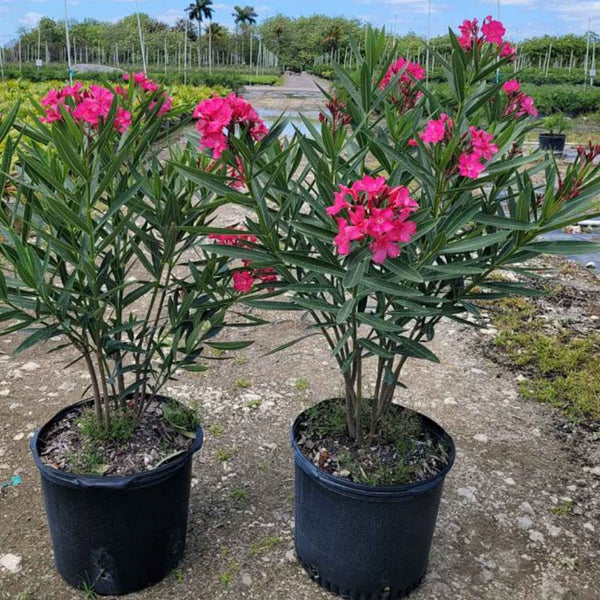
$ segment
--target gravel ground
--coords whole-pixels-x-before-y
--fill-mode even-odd
[[[560,419],[552,408],[520,399],[516,387],[518,377],[484,358],[481,346],[488,336],[447,323],[441,327],[433,345],[442,360],[441,366],[413,360],[406,372],[407,389],[397,400],[436,419],[454,436],[458,450],[457,461],[447,480],[433,545],[430,568],[422,587],[411,596],[417,600],[456,598],[467,600],[594,600],[600,587],[597,493],[600,481],[600,456],[597,442],[578,451],[574,436],[558,436]],[[185,374],[165,391],[184,402],[198,401],[203,411],[207,442],[195,460],[187,552],[181,568],[159,585],[130,597],[134,600],[315,599],[331,597],[308,579],[293,556],[293,463],[288,439],[290,422],[303,407],[339,393],[341,384],[325,344],[313,338],[276,356],[263,357],[274,341],[294,338],[307,327],[296,314],[271,313],[272,324],[241,334],[256,339],[255,345],[226,362],[219,361],[207,374]],[[66,403],[77,401],[85,382],[85,373],[76,367],[62,370],[71,355],[46,355],[41,348],[13,359],[9,353],[17,341],[16,335],[1,342],[4,353],[0,358],[0,480],[19,474],[24,483],[0,494],[0,599],[67,600],[83,597],[63,583],[53,568],[52,553],[43,510],[39,480],[27,448],[32,431]]]

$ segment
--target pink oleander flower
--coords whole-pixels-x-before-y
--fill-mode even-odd
[[[384,90],[389,86],[392,80],[398,73],[402,72],[398,82],[398,87],[390,97],[399,110],[403,113],[415,106],[416,102],[422,97],[422,93],[415,88],[415,83],[425,78],[426,72],[424,68],[416,62],[408,61],[401,56],[397,61],[390,66],[379,85],[379,89]]]
[[[508,97],[508,103],[504,115],[512,115],[518,118],[528,115],[534,117],[538,117],[538,112],[535,106],[533,98],[520,91],[520,84],[515,80],[510,80],[503,85],[503,89],[506,93]]]
[[[251,291],[253,285],[255,280],[250,271],[245,270],[243,271],[238,271],[233,274],[233,279],[234,283],[233,286],[236,291],[243,293],[247,293]]]
[[[410,191],[405,186],[390,187],[383,177],[366,176],[349,186],[341,185],[334,195],[334,204],[326,209],[327,214],[333,217],[345,211],[345,216],[336,216],[337,232],[334,241],[338,254],[344,256],[350,253],[352,242],[364,240],[368,242],[372,253],[374,263],[381,264],[389,257],[394,258],[399,255],[401,243],[408,243],[416,231],[416,224],[407,220],[410,214],[418,209],[418,205],[410,195]]]
[[[418,147],[418,143],[416,139],[412,138],[408,140],[408,146],[413,147]]]
[[[142,88],[144,91],[152,93],[156,91],[159,86],[152,80],[148,78],[144,72],[141,72],[133,74],[133,79],[135,84]],[[127,73],[123,73],[123,80],[128,81],[130,80],[130,75]]]
[[[481,27],[481,31],[484,37],[487,42],[499,45],[503,45],[503,37],[506,33],[506,29],[500,21],[493,20],[492,16],[487,16],[484,21]]]
[[[503,84],[502,88],[507,94],[511,94],[518,93],[520,90],[520,86],[519,82],[515,79],[513,79],[508,81]]]
[[[199,102],[194,111],[193,115],[197,120],[196,127],[201,135],[200,146],[213,150],[213,158],[219,159],[228,145],[227,136],[232,133],[236,125],[246,127],[252,138],[257,141],[263,138],[269,131],[250,103],[232,93],[225,98],[215,97]]]
[[[478,21],[475,17],[472,21],[466,20],[458,27],[462,35],[458,39],[461,46],[465,51],[469,51],[472,49],[473,45],[478,43],[478,36],[479,32]]]
[[[474,126],[470,126],[469,129],[471,146],[474,152],[485,159],[490,160],[494,155],[498,153],[498,146],[492,143],[494,136],[482,130],[477,130]]]
[[[473,179],[477,179],[481,173],[485,168],[484,164],[481,161],[481,155],[476,152],[465,153],[460,155],[458,167],[459,173],[462,176]]]
[[[252,268],[252,261],[244,258],[241,262],[245,270],[234,272],[233,277],[234,282],[233,286],[235,290],[244,293],[250,292],[257,279],[263,284],[273,283],[277,281],[277,274],[274,268],[262,268],[256,269]],[[257,242],[257,238],[253,235],[241,232],[231,227],[232,234],[211,234],[207,237],[214,240],[219,244],[246,248],[250,247],[249,244]],[[273,288],[267,288],[272,291]]]
[[[510,57],[512,61],[516,60],[516,51],[515,47],[510,44],[510,43],[506,41],[502,43],[500,51],[500,57],[505,58]]]
[[[518,116],[522,116],[524,114],[528,114],[529,116],[536,117],[538,116],[538,112],[535,106],[533,98],[529,96],[524,95],[521,101],[521,110]]]
[[[350,114],[348,114],[346,105],[337,98],[335,98],[326,103],[326,107],[330,114],[329,115],[322,112],[319,113],[319,121],[322,123],[329,123],[331,126],[334,133],[339,129],[350,124],[352,119]]]
[[[118,130],[120,133],[124,133],[131,125],[132,121],[132,117],[131,112],[120,107],[119,106],[115,119],[114,124],[114,128]]]
[[[169,97],[166,92],[163,92],[163,97],[165,100],[161,104],[161,105],[157,114],[159,118],[167,114],[172,109],[173,101],[173,97]],[[153,101],[149,105],[149,110],[153,110],[158,103]]]
[[[442,113],[439,120],[430,120],[427,124],[424,132],[420,136],[423,141],[427,143],[436,144],[442,141],[451,135],[453,127],[453,121],[444,113]]]

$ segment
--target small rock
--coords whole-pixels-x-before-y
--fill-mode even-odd
[[[583,525],[584,529],[591,531],[592,532],[596,531],[594,526],[591,522],[587,522]]]
[[[25,436],[26,435],[22,432],[17,434],[13,437],[14,442],[15,441],[19,441],[22,440]]]
[[[519,517],[516,519],[516,523],[518,528],[526,531],[530,529],[533,525],[532,521],[529,517],[525,516],[523,517]]]
[[[518,382],[522,382],[527,380],[528,378],[522,374],[520,374],[516,377],[516,381]]]
[[[18,573],[21,569],[21,563],[22,559],[21,557],[11,553],[0,556],[0,566],[12,573]]]
[[[591,261],[585,264],[585,268],[592,269],[594,269],[596,266],[595,262]]]
[[[339,472],[339,475],[342,477],[349,477],[350,475],[350,471],[345,469]]]
[[[560,527],[555,526],[551,524],[545,524],[545,527],[548,533],[551,537],[557,537],[560,535],[561,531]]]
[[[521,503],[519,507],[520,512],[527,514],[534,514],[533,508],[531,507],[530,503],[526,502]]]
[[[463,497],[472,502],[476,502],[476,497],[472,490],[469,488],[459,488],[457,491],[458,495]]]
[[[485,434],[477,434],[474,436],[474,440],[482,443],[486,443],[490,440],[488,440],[488,436]]]
[[[10,389],[2,389],[4,390],[0,390],[0,396],[8,396],[10,393]]]
[[[517,485],[513,478],[509,477],[504,480],[506,484],[507,484],[511,486]]]
[[[485,374],[485,371],[481,369],[476,368],[472,368],[470,369],[471,373],[478,375],[482,375]]]
[[[481,333],[485,335],[494,336],[498,334],[498,330],[496,328],[490,327],[489,328],[481,329],[480,332]]]
[[[444,404],[447,405],[457,405],[457,403],[453,397],[449,397],[445,399],[444,400]]]
[[[23,365],[20,367],[22,370],[29,371],[34,371],[40,368],[40,366],[38,363],[31,361],[33,362],[28,362]]]
[[[593,475],[600,476],[600,466],[598,466],[591,468],[590,471]]]
[[[544,536],[541,532],[534,530],[533,530],[529,532],[529,537],[532,542],[539,543],[544,543]]]
[[[296,561],[296,557],[295,553],[293,549],[291,549],[286,552],[285,557],[288,562],[294,562]]]
[[[253,581],[251,576],[247,573],[242,573],[241,578],[242,584],[248,587],[252,585]]]

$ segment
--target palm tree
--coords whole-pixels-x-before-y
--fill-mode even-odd
[[[211,0],[195,0],[195,2],[190,3],[188,7],[184,10],[188,13],[189,20],[197,22],[198,32],[198,64],[200,67],[201,59],[201,24],[204,19],[211,20],[214,10],[212,7],[213,1]],[[210,58],[210,47],[209,50],[209,68],[212,69]],[[211,40],[209,37],[209,47],[211,44]]]
[[[323,43],[327,46],[329,50],[334,51],[338,49],[341,39],[343,35],[343,31],[342,27],[338,24],[333,23],[328,29],[326,33],[326,37],[323,39]]]
[[[257,13],[255,11],[254,7],[250,6],[241,7],[236,5],[232,14],[236,27],[236,35],[239,30],[239,26],[248,28],[250,35],[250,68],[252,68],[252,42],[251,27],[255,24],[258,17]],[[243,53],[243,37],[242,39],[242,55]]]

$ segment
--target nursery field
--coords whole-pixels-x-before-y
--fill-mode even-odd
[[[600,583],[600,493],[600,377],[596,355],[600,347],[600,283],[595,273],[563,258],[536,258],[536,289],[548,297],[482,304],[480,317],[468,316],[479,328],[444,319],[429,345],[441,364],[409,357],[395,401],[431,417],[453,436],[457,449],[455,468],[447,476],[428,568],[422,585],[409,596],[417,600],[597,600]],[[298,413],[323,399],[344,396],[343,380],[323,336],[309,337],[311,324],[302,311],[274,311],[243,305],[240,312],[267,323],[257,327],[228,328],[219,333],[219,341],[255,341],[238,351],[205,348],[211,359],[205,372],[180,371],[164,388],[164,394],[199,412],[205,436],[203,449],[194,457],[186,554],[182,563],[162,583],[127,596],[133,600],[324,600],[335,597],[316,586],[300,565],[294,553],[294,460],[290,446],[290,426]],[[38,474],[28,446],[35,430],[65,405],[77,402],[91,378],[72,346],[50,354],[43,343],[14,356],[13,352],[23,339],[19,332],[0,338],[0,483],[18,475],[21,483],[0,489],[0,600],[72,600],[97,598],[92,589],[76,591],[62,580],[55,569]],[[282,109],[294,120],[299,109],[315,116],[323,106],[316,82],[307,75],[288,77],[281,88],[246,89],[246,94],[267,124]],[[0,104],[32,92],[37,96],[54,85],[50,82],[27,83],[17,80],[0,84]],[[187,103],[227,91],[225,87],[179,86],[176,94]],[[242,221],[246,210],[232,204],[219,207],[215,225],[231,227]],[[378,387],[371,363],[361,374],[368,389]],[[306,339],[273,355],[273,347],[306,335]],[[152,306],[148,293],[138,296],[140,314]],[[128,273],[134,281],[144,277],[140,263]],[[519,278],[494,282],[498,287],[514,285]],[[239,247],[239,257],[249,248]]]

